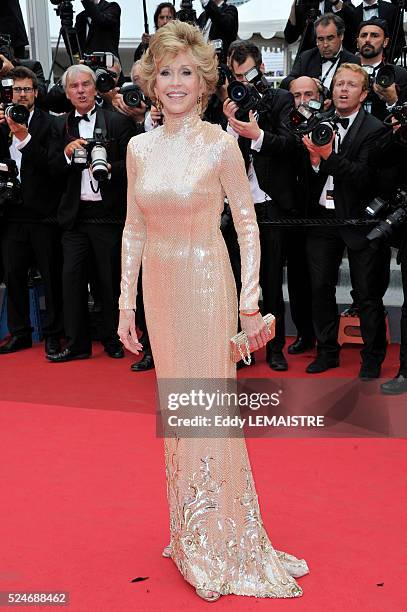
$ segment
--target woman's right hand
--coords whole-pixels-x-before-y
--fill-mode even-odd
[[[125,347],[127,349],[136,355],[143,350],[142,344],[138,341],[135,324],[135,314],[134,310],[120,310],[118,332],[121,341]]]

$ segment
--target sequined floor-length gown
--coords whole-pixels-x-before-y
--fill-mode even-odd
[[[195,112],[181,119],[167,119],[164,126],[133,138],[128,145],[127,164],[129,190],[127,219],[123,236],[121,309],[135,309],[137,280],[141,262],[143,267],[143,292],[147,324],[155,363],[157,379],[234,379],[237,371],[229,356],[229,339],[236,333],[238,309],[235,284],[226,247],[219,228],[225,193],[229,201],[240,245],[242,265],[242,287],[240,305],[242,309],[257,309],[259,293],[258,281],[259,253],[258,228],[242,157],[236,141],[219,127],[202,121]],[[297,597],[303,593],[294,578],[308,573],[307,562],[274,550],[263,525],[244,438],[188,438],[176,436],[164,439],[172,557],[185,579],[195,587],[227,594],[250,595],[260,597]]]

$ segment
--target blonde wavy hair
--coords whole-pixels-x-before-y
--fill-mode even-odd
[[[211,95],[215,90],[218,79],[217,58],[213,47],[204,41],[202,34],[198,28],[187,23],[175,20],[159,28],[150,40],[149,47],[142,57],[140,65],[140,84],[145,92],[152,100],[156,99],[155,89],[157,73],[164,59],[173,59],[181,52],[189,52],[196,66],[200,81],[203,86],[202,103],[202,109],[205,109]]]
[[[349,70],[356,74],[359,74],[362,78],[362,91],[367,91],[369,88],[369,77],[366,71],[360,65],[352,63],[342,63],[338,68],[332,80],[332,83],[334,86],[336,81],[339,77],[341,72],[345,70]]]

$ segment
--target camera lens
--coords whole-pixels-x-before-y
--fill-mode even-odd
[[[102,181],[107,179],[108,175],[107,152],[104,146],[100,145],[95,145],[91,152],[91,167],[94,178],[98,181]]]
[[[107,71],[103,69],[98,69],[95,71],[96,77],[96,86],[97,90],[101,93],[106,93],[112,90],[115,86],[115,80],[111,74]]]
[[[22,105],[13,105],[7,106],[5,111],[5,115],[11,119],[16,123],[21,124],[27,124],[28,122],[30,113],[26,107]]]
[[[321,123],[315,127],[312,132],[311,137],[312,142],[317,146],[323,146],[329,143],[332,138],[333,134],[333,129],[329,124],[325,123]]]
[[[144,96],[141,90],[138,86],[134,85],[130,85],[126,86],[123,86],[120,92],[123,94],[123,100],[126,105],[132,108],[140,107],[142,101],[144,101]]]
[[[238,81],[233,81],[228,88],[228,94],[230,99],[238,105],[243,103],[246,98],[250,95],[248,89],[246,85]]]
[[[376,83],[383,88],[387,88],[394,84],[395,80],[395,72],[393,66],[387,65],[380,68],[377,73],[376,78]]]

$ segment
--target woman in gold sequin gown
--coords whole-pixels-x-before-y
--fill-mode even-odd
[[[142,262],[145,311],[158,379],[234,379],[237,373],[229,355],[229,340],[237,331],[237,307],[236,289],[227,251],[219,228],[225,193],[229,201],[240,245],[242,267],[241,314],[258,310],[259,287],[258,282],[259,256],[258,228],[243,160],[236,141],[219,127],[202,121],[196,107],[202,97],[205,102],[216,84],[217,72],[213,52],[196,28],[180,22],[174,22],[158,30],[142,63],[142,75],[151,96],[161,101],[165,118],[164,125],[132,139],[129,144],[127,159],[128,183],[128,211],[123,237],[119,335],[126,347],[135,352],[141,349],[135,331],[134,314],[138,273]],[[244,439],[235,437],[195,438],[175,436],[164,439],[171,542],[168,551],[184,577],[203,598],[213,602],[221,595],[232,594],[262,597],[297,597],[303,593],[294,578],[308,573],[307,562],[274,550],[263,525]],[[241,323],[255,349],[267,342],[267,332],[260,314],[248,317],[242,314]]]

